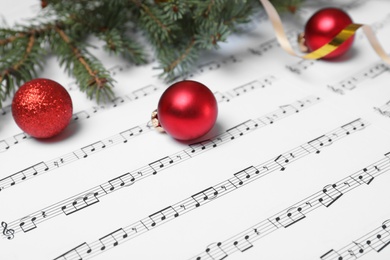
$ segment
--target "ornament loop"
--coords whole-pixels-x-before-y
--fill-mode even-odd
[[[305,53],[309,52],[309,50],[305,42],[305,35],[303,32],[299,34],[297,38],[299,39],[297,39],[299,47],[299,48],[301,52]]]
[[[162,133],[165,132],[165,131],[161,125],[158,119],[157,109],[156,109],[152,112],[151,117],[151,121],[152,125],[157,131]]]

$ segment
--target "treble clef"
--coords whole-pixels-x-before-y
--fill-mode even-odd
[[[13,229],[8,229],[8,227],[7,223],[3,222],[2,221],[1,225],[3,228],[3,235],[7,237],[7,239],[12,240],[14,237],[14,233],[15,233]]]

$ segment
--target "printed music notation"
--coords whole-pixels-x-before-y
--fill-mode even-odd
[[[368,79],[373,79],[388,71],[389,69],[388,65],[382,62],[380,62],[370,66],[362,71],[357,73],[356,74],[345,79],[335,84],[329,85],[328,84],[328,88],[334,92],[342,95],[346,94],[346,91],[351,91],[355,89],[362,82]]]
[[[387,102],[383,105],[379,107],[374,107],[374,110],[378,112],[382,115],[388,117],[390,117],[390,101]]]
[[[105,111],[110,109],[115,108],[127,101],[130,102],[150,95],[160,90],[157,86],[149,85],[144,87],[143,87],[123,96],[124,97],[118,97],[112,100],[110,104],[95,106],[86,110],[81,111],[77,112],[72,115],[72,122],[77,121],[88,119],[95,115],[101,111]],[[0,153],[3,152],[8,151],[10,147],[16,145],[25,140],[31,139],[31,136],[23,132],[16,134],[11,137],[0,140]],[[9,109],[6,107],[7,111]]]
[[[380,254],[386,247],[390,245],[390,219],[384,221],[380,226],[358,239],[354,240],[353,242],[342,248],[338,250],[331,249],[319,258],[322,260],[359,259],[358,258],[362,257],[370,252],[374,251]]]
[[[239,233],[239,234],[220,242],[210,244],[203,252],[198,255],[191,258],[191,260],[216,259],[223,259],[236,252],[244,252],[253,247],[254,242],[280,229],[287,228],[305,219],[310,212],[320,209],[329,207],[347,193],[360,187],[366,185],[370,185],[373,180],[378,177],[389,172],[390,168],[390,152],[385,155],[385,158],[373,163],[361,170],[334,183],[325,185],[323,189],[291,206]],[[369,236],[359,240],[365,241],[366,245],[382,250],[385,247],[390,243],[390,234],[385,223],[381,227],[370,233]],[[322,260],[338,260],[351,259],[344,256],[351,256],[351,253],[361,249],[354,243],[350,246],[353,250],[349,248],[342,253],[331,250],[321,257]],[[381,240],[382,233],[385,233],[384,240]],[[357,257],[359,254],[352,254]]]
[[[157,174],[166,169],[198,155],[221,146],[226,143],[231,142],[253,131],[274,123],[282,119],[299,112],[316,104],[321,100],[317,97],[311,96],[302,99],[290,104],[282,105],[276,110],[256,119],[248,120],[231,128],[211,139],[191,144],[186,149],[164,157],[148,164],[138,169],[130,171],[101,184],[86,191],[28,215],[28,216],[14,221],[7,224],[10,229],[15,233],[23,231],[25,233],[36,229],[38,224],[60,215],[69,215],[91,206],[99,202],[101,197],[108,195],[125,187],[128,187],[143,179]],[[301,152],[309,153],[313,150],[319,152],[319,147],[321,148],[329,140],[323,136],[308,143],[307,147],[300,147],[301,151],[295,153],[290,160],[292,161],[298,158]],[[346,134],[365,127],[360,119],[345,125],[342,128]],[[285,165],[285,156],[281,155],[273,161],[275,165]],[[333,141],[342,136],[335,131],[330,134]],[[273,165],[263,165],[262,169],[272,170]],[[14,181],[7,187],[15,185],[15,176],[11,176],[9,181]],[[40,167],[44,171],[48,171],[48,168]],[[27,173],[23,173],[24,178]],[[239,178],[237,173],[235,178]],[[43,217],[42,212],[46,213]]]
[[[287,166],[293,162],[313,153],[319,154],[321,150],[339,140],[367,127],[369,124],[361,119],[357,119],[310,141],[277,156],[264,163],[254,166],[249,166],[242,170],[236,173],[230,178],[213,186],[207,188],[173,205],[171,205],[144,218],[131,225],[120,229],[125,236],[119,237],[115,239],[112,238],[105,242],[101,239],[91,243],[82,243],[89,248],[85,251],[79,251],[77,247],[56,258],[56,259],[67,260],[71,254],[77,254],[81,259],[88,259],[95,255],[114,247],[123,242],[149,231],[154,228],[217,199],[269,174],[276,171],[285,171]],[[276,218],[270,221],[273,225],[287,228],[289,226],[304,218],[301,208],[292,208],[287,211],[286,216]],[[319,204],[328,207],[336,201],[342,194],[334,183],[333,185],[325,186],[318,199]],[[359,174],[358,179],[359,183],[367,181],[367,176],[373,176],[369,173],[365,172],[365,174]],[[103,237],[104,238],[112,236],[113,232]],[[390,162],[386,162],[390,167]],[[210,259],[217,259],[213,257]]]
[[[48,161],[43,161],[13,174],[7,177],[0,179],[0,191],[8,188],[42,174],[46,172],[54,170],[65,165],[90,156],[100,151],[105,150],[113,146],[126,143],[131,139],[143,134],[150,132],[153,128],[150,122],[149,122],[121,131],[117,134],[82,147],[81,148]],[[222,93],[216,92],[215,94],[217,102],[229,101],[232,98],[237,97],[250,91],[271,85],[275,78],[272,76],[267,76],[265,77],[234,88],[226,93]],[[316,102],[308,99],[299,102],[303,102],[299,105],[304,107],[304,103]],[[276,114],[268,117],[270,122],[274,121],[273,117],[278,117]],[[153,89],[158,90],[154,86]],[[145,97],[148,94],[144,94]]]
[[[72,260],[97,259],[171,259],[211,260],[234,259],[301,259],[339,260],[354,259],[387,260],[390,255],[390,212],[388,207],[390,168],[390,135],[388,131],[390,111],[389,90],[387,83],[388,66],[369,55],[364,35],[358,32],[351,55],[341,61],[328,62],[299,60],[282,53],[267,15],[259,11],[253,21],[240,27],[238,33],[219,46],[222,52],[208,51],[187,77],[208,85],[218,101],[219,115],[216,125],[206,137],[192,142],[178,142],[168,136],[155,133],[151,127],[149,107],[155,108],[157,98],[169,84],[156,76],[155,63],[129,67],[121,58],[102,56],[116,82],[117,97],[108,103],[82,106],[73,115],[72,128],[63,139],[40,142],[14,128],[8,99],[0,114],[0,258],[8,260],[41,259]],[[341,8],[347,9],[354,21],[371,23],[386,51],[390,38],[390,2],[369,0],[350,3],[329,2]],[[292,45],[303,20],[294,17],[305,18],[329,1],[311,1],[294,15],[287,13],[285,23]],[[74,100],[81,101],[85,98],[73,81],[64,85]],[[52,66],[41,75],[61,81],[63,72]],[[4,10],[14,9],[18,0],[5,4]],[[24,17],[24,13],[18,9],[15,13]]]
[[[248,48],[249,53],[253,54],[255,56],[261,56],[278,47],[280,47],[280,45],[276,38],[272,38],[272,39],[266,41],[255,47],[252,47]],[[292,42],[292,39],[295,39],[299,32],[290,30],[291,31],[287,31],[286,34],[287,38]]]
[[[217,91],[214,94],[216,98],[217,102],[228,102],[233,98],[239,97],[241,95],[260,88],[264,88],[267,86],[272,85],[272,83],[276,80],[277,80],[274,76],[270,75],[261,79],[252,81],[248,83],[246,83],[240,86],[236,87],[231,90],[222,93]]]
[[[291,65],[287,65],[286,68],[290,70],[292,72],[297,74],[301,74],[312,66],[314,66],[317,61],[315,60],[300,60],[295,64]]]
[[[50,160],[40,162],[25,169],[19,171],[11,175],[0,180],[0,191],[7,189],[20,183],[40,175],[47,172],[54,170],[65,165],[87,157],[118,144],[127,143],[130,139],[142,134],[146,133],[151,131],[152,126],[148,121],[147,123],[127,129],[115,135],[110,137],[93,143],[71,152]]]
[[[234,56],[230,56],[230,57],[221,61],[217,61],[215,60],[200,64],[192,71],[183,77],[180,77],[184,80],[192,78],[203,74],[207,72],[211,72],[220,69],[224,66],[225,66],[241,62],[242,61]]]

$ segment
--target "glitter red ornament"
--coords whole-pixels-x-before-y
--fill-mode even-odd
[[[339,33],[347,26],[352,23],[352,20],[348,14],[342,10],[337,8],[325,8],[318,11],[310,18],[306,24],[304,33],[304,37],[305,45],[308,47],[309,51],[313,51],[319,48],[328,43]],[[325,56],[324,59],[330,59],[338,57],[342,55],[349,50],[353,43],[354,37],[351,37],[340,45],[337,49]]]
[[[12,103],[12,114],[16,123],[23,131],[32,136],[38,138],[49,138],[58,134],[64,130],[69,123],[72,116],[73,106],[69,93],[58,83],[52,80],[39,78],[30,81],[21,86],[15,94]]]
[[[176,83],[170,86],[162,95],[159,101],[157,110],[152,115],[153,124],[157,127],[162,127],[163,130],[176,139],[186,141],[198,138],[209,132],[214,125],[217,117],[218,111],[217,103],[214,94],[204,85],[196,81],[184,80]]]

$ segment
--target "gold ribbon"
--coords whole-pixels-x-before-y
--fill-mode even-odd
[[[361,24],[355,24],[353,23],[347,26],[337,35],[328,43],[314,51],[309,53],[302,56],[294,51],[287,37],[283,27],[282,22],[279,15],[273,5],[267,0],[259,0],[263,6],[271,22],[275,32],[277,40],[281,46],[285,51],[291,55],[299,57],[305,59],[319,59],[327,55],[336,49],[344,42],[348,39],[353,36],[358,29],[361,28],[376,53],[386,62],[390,65],[390,58],[383,49],[370,26]]]

